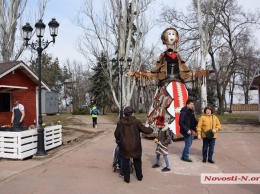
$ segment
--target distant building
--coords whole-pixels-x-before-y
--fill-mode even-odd
[[[257,69],[254,75],[250,84],[250,90],[258,90],[258,101],[259,117],[259,123],[260,121],[260,69]]]
[[[30,69],[24,62],[20,61],[16,61],[12,62],[0,63],[0,121],[0,125],[10,124],[12,112],[12,98],[18,98],[21,104],[23,104],[25,108],[25,126],[29,126],[35,122],[33,121],[38,119],[38,97],[37,93],[38,87],[38,76],[33,73]],[[47,85],[42,82],[42,87],[43,91],[42,96],[42,113],[48,114],[48,112],[55,113],[58,109],[56,111],[56,95],[52,93],[50,89]],[[58,106],[58,97],[57,99],[57,108]]]

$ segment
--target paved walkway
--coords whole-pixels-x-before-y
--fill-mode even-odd
[[[155,160],[155,145],[152,140],[142,139],[143,151],[143,169],[144,179],[140,182],[136,179],[134,173],[131,176],[131,180],[129,184],[125,183],[118,173],[112,173],[112,158],[113,150],[115,146],[113,133],[116,126],[103,116],[99,116],[98,123],[98,128],[105,131],[95,138],[82,142],[72,149],[68,148],[50,158],[40,159],[41,160],[32,159],[21,161],[17,160],[0,160],[0,189],[2,194],[10,194],[14,193],[19,194],[59,194],[76,193],[80,194],[91,193],[99,194],[130,193],[140,193],[144,194],[163,193],[171,193],[184,194],[188,193],[201,194],[213,194],[217,193],[226,194],[234,193],[239,194],[255,194],[260,192],[260,184],[220,185],[215,184],[207,185],[200,184],[200,173],[260,173],[260,149],[259,144],[260,132],[242,133],[220,133],[216,145],[214,159],[217,164],[201,163],[201,150],[202,142],[199,140],[194,140],[191,150],[191,157],[194,162],[190,163],[181,161],[180,156],[184,145],[183,141],[179,141],[175,142],[169,146],[169,156],[171,171],[166,173],[160,172],[161,168],[155,169],[151,168]],[[91,117],[82,117],[87,123],[91,123]],[[162,168],[165,162],[162,159]]]

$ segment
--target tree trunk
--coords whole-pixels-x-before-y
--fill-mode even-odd
[[[0,61],[6,62],[13,61],[17,60],[20,56],[24,50],[24,46],[23,42],[17,43],[16,36],[17,29],[19,20],[20,20],[24,12],[25,8],[27,4],[27,0],[2,0],[0,3],[0,22],[1,26],[0,31],[0,43],[1,41],[0,48],[1,52],[0,53]],[[38,12],[40,19],[43,17],[45,9],[47,2],[47,0],[39,0],[38,2],[40,9]],[[20,45],[16,47],[15,45]]]
[[[79,44],[79,51],[92,63],[89,65],[94,65],[93,56],[96,58],[100,57],[100,53],[102,50],[110,61],[113,55],[117,55],[117,59],[115,65],[125,73],[125,71],[132,70],[137,70],[139,67],[137,60],[138,53],[140,53],[140,40],[145,37],[141,35],[148,33],[148,28],[146,28],[145,16],[145,12],[148,6],[153,0],[140,1],[136,0],[128,1],[130,0],[117,0],[103,1],[104,8],[102,14],[94,12],[93,0],[85,0],[81,12],[85,16],[89,22],[87,27],[79,17],[77,23],[84,31],[84,35]],[[107,74],[107,80],[111,89],[115,104],[120,108],[122,103],[123,107],[129,105],[135,90],[135,80],[133,81],[128,77],[123,76],[119,83],[122,81],[122,96],[116,96],[117,90],[115,82],[115,73],[117,73],[112,65],[110,65],[106,68],[104,68],[104,74]],[[132,58],[129,69],[127,61],[128,57]],[[124,61],[120,64],[121,57]],[[121,79],[121,73],[119,72],[119,78]]]
[[[201,68],[203,70],[207,69],[206,68],[206,59],[208,52],[210,41],[208,35],[209,37],[208,30],[208,20],[211,9],[212,0],[207,1],[207,9],[206,7],[207,13],[205,17],[206,17],[206,21],[202,21],[201,16],[202,15],[201,8],[201,0],[197,0],[197,19],[199,31],[200,49]],[[207,81],[205,75],[203,78],[202,76],[201,95],[201,110],[203,110],[207,105]]]

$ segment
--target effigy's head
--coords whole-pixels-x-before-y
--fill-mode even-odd
[[[166,48],[172,48],[173,50],[175,46],[176,48],[176,44],[179,40],[179,36],[178,31],[174,28],[168,28],[166,29],[162,32],[161,39],[163,43],[164,44],[168,47]]]

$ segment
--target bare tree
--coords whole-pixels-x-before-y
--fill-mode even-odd
[[[223,103],[225,98],[226,90],[227,86],[231,79],[232,75],[236,72],[239,67],[239,62],[240,54],[246,46],[245,42],[249,42],[252,38],[252,32],[253,28],[258,26],[260,17],[259,13],[247,13],[243,12],[242,8],[238,5],[236,0],[219,0],[214,2],[213,6],[215,10],[219,10],[217,14],[211,15],[219,22],[218,28],[216,31],[215,37],[218,37],[217,42],[211,45],[210,54],[212,61],[217,61],[213,58],[220,58],[219,63],[212,62],[212,66],[215,71],[215,75],[217,79],[217,87],[219,102],[219,113],[223,113]]]
[[[155,90],[157,86],[154,84],[148,81],[142,79],[136,80],[133,76],[132,81],[136,81],[136,85],[131,102],[135,105],[136,110],[148,113],[149,109],[150,104],[151,105],[153,97],[154,97]],[[140,64],[138,69],[137,71],[145,72],[147,71],[151,71],[153,64],[156,64],[157,60],[154,55],[156,47],[155,48],[152,44],[152,48],[145,48],[145,47],[141,49],[137,56],[137,61],[136,63]],[[158,52],[155,53],[159,53],[159,50]]]
[[[250,100],[249,92],[250,90],[250,85],[251,79],[252,79],[256,69],[260,66],[260,61],[258,57],[260,53],[259,49],[255,46],[255,41],[245,41],[244,43],[244,47],[242,51],[239,55],[239,65],[236,72],[237,77],[236,82],[232,83],[232,85],[236,86],[243,91],[244,101],[245,104],[248,104]],[[232,105],[233,92],[232,90],[231,97],[231,103]]]
[[[217,97],[219,102],[219,108],[218,113],[223,113],[223,102],[225,101],[225,97],[227,86],[231,79],[231,77],[237,70],[239,62],[239,54],[244,46],[245,48],[244,40],[248,41],[252,39],[252,28],[259,26],[259,13],[247,13],[243,12],[242,8],[237,4],[237,0],[218,0],[212,1],[212,8],[208,9],[209,7],[206,0],[201,3],[201,12],[204,19],[200,22],[203,26],[199,27],[198,23],[194,19],[197,5],[194,3],[198,1],[193,1],[193,5],[189,7],[190,12],[186,15],[173,8],[164,9],[161,15],[161,21],[165,20],[165,22],[173,25],[180,29],[183,34],[181,43],[183,44],[182,50],[185,56],[188,58],[194,54],[199,48],[205,52],[202,56],[208,55],[209,57],[206,62],[209,62],[209,66],[214,69],[214,75],[210,77],[215,80],[217,93]],[[199,44],[197,42],[200,36],[197,32],[201,32],[198,28],[202,28],[203,36],[205,36],[205,40]],[[207,55],[205,51],[208,51]],[[204,46],[204,48],[200,48]]]
[[[1,1],[0,2],[0,22],[1,26],[0,31],[0,47],[1,51],[0,54],[0,61],[8,62],[9,61],[17,60],[20,56],[24,49],[24,46],[22,41],[18,41],[21,40],[21,34],[19,37],[17,34],[17,28],[21,28],[21,20],[25,10],[27,4],[27,0],[3,0]],[[40,8],[38,13],[40,13],[40,19],[42,18],[48,0],[39,0],[38,2]]]
[[[209,17],[211,12],[212,4],[212,0],[209,0],[205,1],[205,12],[204,17],[206,18],[202,21],[201,1],[202,0],[197,0],[197,19],[198,23],[200,48],[200,53],[201,69],[204,70],[206,69],[206,60],[208,53],[209,47],[211,42],[210,41],[210,34],[212,33],[209,33]],[[205,107],[207,106],[207,81],[205,76],[202,77],[203,81],[201,83],[201,110]]]
[[[67,86],[66,97],[67,98],[71,101],[72,101],[74,109],[75,108],[80,108],[82,104],[85,104],[85,99],[87,92],[89,89],[90,83],[89,79],[91,76],[89,70],[85,69],[83,64],[79,62],[75,61],[71,62],[68,60],[67,59],[65,66],[68,71],[70,78],[67,80],[66,81]]]
[[[101,56],[101,53],[105,53],[108,59],[117,58],[117,60],[123,57],[126,62],[128,57],[132,56],[132,62],[129,70],[133,70],[134,71],[139,69],[143,59],[137,57],[143,47],[142,41],[144,40],[149,30],[149,23],[145,17],[145,12],[147,9],[149,4],[155,0],[145,0],[141,1],[135,0],[131,1],[127,0],[117,0],[103,1],[102,6],[99,10],[95,10],[94,7],[93,0],[85,0],[77,18],[76,24],[82,28],[84,32],[83,38],[79,39],[78,46],[79,52],[83,54],[93,67],[96,63],[97,59]],[[113,67],[111,62],[104,70],[104,73],[107,77],[115,103],[120,107],[120,100],[115,87],[115,81],[114,77],[117,71],[120,67],[120,63],[116,63],[117,68]],[[123,92],[122,99],[123,106],[129,105],[135,88],[135,80],[133,81],[128,77],[123,76],[122,79],[123,84],[122,87]],[[123,69],[127,69],[127,63],[123,63]]]

